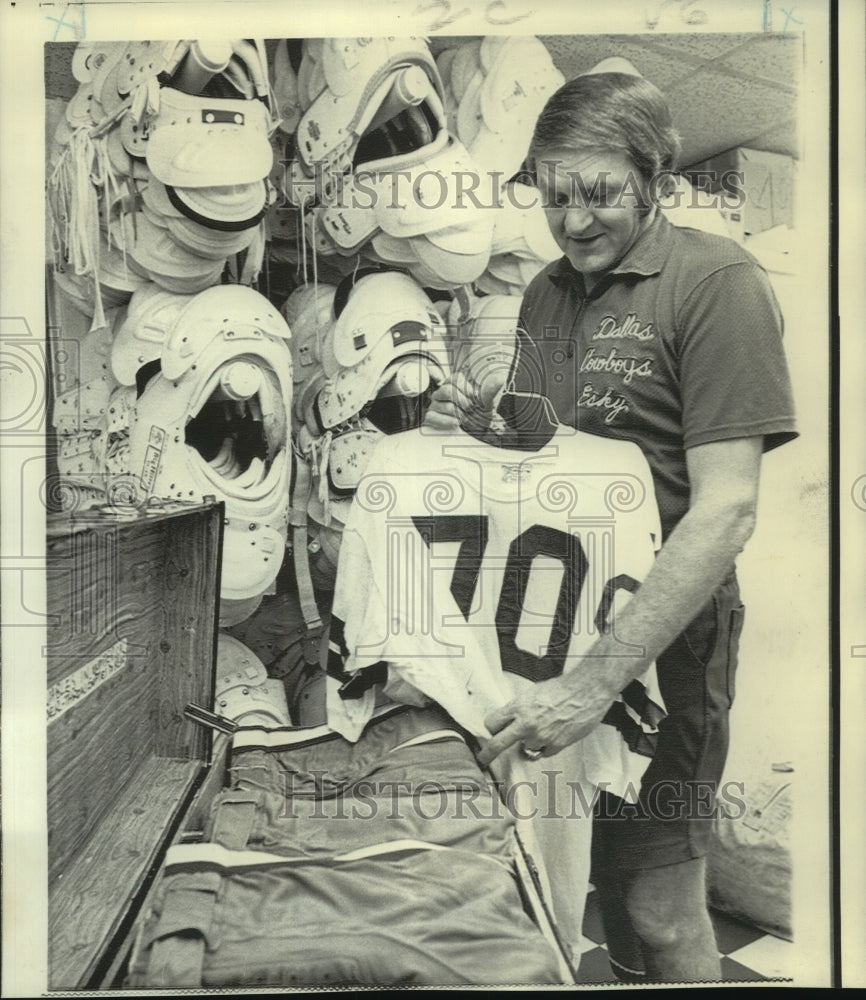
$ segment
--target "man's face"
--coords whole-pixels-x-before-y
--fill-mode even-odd
[[[651,222],[654,214],[651,210],[646,185],[629,156],[616,152],[591,151],[584,153],[566,150],[545,152],[537,159],[537,176],[549,227],[555,240],[575,269],[583,275],[597,277],[616,266]]]

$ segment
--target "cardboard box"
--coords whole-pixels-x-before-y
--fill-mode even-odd
[[[759,233],[779,225],[794,226],[794,201],[795,161],[791,156],[739,147],[687,167],[682,171],[695,186],[718,196],[720,209],[734,231],[744,236]]]
[[[184,718],[187,703],[212,706],[216,657],[218,588],[224,505],[210,502],[193,505],[166,504],[159,512],[93,512],[49,519],[47,546],[47,728],[49,909],[49,985],[51,989],[98,989],[173,837],[178,836],[211,764],[211,733]]]

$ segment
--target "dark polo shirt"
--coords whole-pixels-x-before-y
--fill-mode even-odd
[[[754,258],[733,240],[691,229],[672,226],[660,213],[621,261],[586,294],[582,278],[564,257],[545,268],[528,286],[523,302],[512,381],[514,390],[547,395],[560,422],[586,432],[635,442],[642,448],[652,469],[665,538],[689,507],[689,487],[684,451],[698,444],[761,435],[766,451],[796,437],[793,399],[782,343],[782,317],[767,275]],[[513,409],[508,421],[524,429],[544,411],[518,395],[509,401]]]

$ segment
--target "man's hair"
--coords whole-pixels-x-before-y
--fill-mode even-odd
[[[664,97],[654,85],[640,76],[612,72],[582,75],[566,83],[550,97],[537,120],[529,151],[529,165],[533,169],[546,152],[569,150],[619,152],[629,156],[647,184],[657,175],[675,170],[680,148],[679,137],[672,125],[670,110]]]

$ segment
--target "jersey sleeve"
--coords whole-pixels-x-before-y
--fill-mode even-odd
[[[767,451],[797,436],[791,384],[782,343],[782,316],[767,275],[759,266],[746,260],[724,265],[698,283],[679,308],[677,318],[680,341],[680,378],[685,448],[721,440],[763,435]]]

